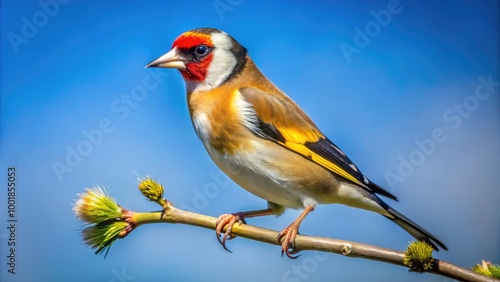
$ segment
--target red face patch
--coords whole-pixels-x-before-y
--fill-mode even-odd
[[[176,47],[180,49],[187,49],[203,44],[209,46],[207,47],[212,47],[213,45],[211,40],[211,36],[208,34],[206,34],[194,32],[188,31],[190,32],[186,32],[178,37],[173,43],[172,48]]]
[[[190,62],[186,64],[186,69],[180,69],[180,71],[185,80],[189,80],[204,81],[206,78],[206,74],[207,76],[208,69],[212,60],[213,54],[209,54],[208,56],[204,58],[201,62]]]
[[[212,48],[213,46],[210,35],[202,33],[194,32],[189,31],[183,34],[176,39],[172,44],[172,48],[176,47],[179,49],[190,49],[197,46],[202,45]],[[209,67],[213,57],[213,54],[210,54],[198,62],[186,62],[186,69],[181,69],[180,71],[185,80],[189,80],[204,81],[206,77]]]

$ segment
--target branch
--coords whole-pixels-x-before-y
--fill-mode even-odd
[[[80,199],[76,202],[73,209],[77,217],[89,224],[83,231],[83,238],[86,244],[95,249],[97,254],[108,251],[112,244],[118,239],[122,239],[140,225],[152,223],[171,223],[191,225],[215,230],[217,218],[176,208],[173,204],[163,198],[163,186],[147,178],[139,184],[140,191],[149,199],[159,204],[163,207],[162,211],[144,213],[131,211],[119,206],[107,193],[100,188],[87,189],[86,193],[80,195]],[[312,250],[340,254],[348,257],[369,259],[389,263],[406,267],[404,263],[405,259],[405,253],[393,250],[355,242],[320,237],[297,235],[295,242],[296,248],[300,250]],[[432,266],[427,272],[458,280],[469,281],[500,281],[493,278],[465,269],[444,261],[433,259]],[[233,226],[232,234],[245,238],[275,245],[280,245],[277,239],[279,232],[273,230],[237,223]]]

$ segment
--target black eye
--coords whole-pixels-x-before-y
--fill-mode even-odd
[[[196,47],[195,50],[194,49],[196,55],[201,57],[202,56],[206,55],[208,53],[209,49],[206,45],[200,45]]]

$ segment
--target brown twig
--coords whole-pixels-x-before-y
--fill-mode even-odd
[[[312,250],[340,254],[350,257],[367,259],[379,261],[407,267],[403,264],[404,258],[404,252],[397,251],[365,244],[341,240],[320,237],[297,235],[295,242],[296,247],[301,250]],[[142,224],[166,222],[192,225],[209,229],[215,229],[217,218],[179,209],[170,204],[162,212],[142,213],[132,212],[133,220],[137,226]],[[465,269],[444,261],[436,260],[434,266],[430,273],[446,277],[463,281],[499,281],[499,280]],[[279,245],[277,240],[278,232],[276,231],[244,224],[238,224],[233,225],[232,234],[245,238],[259,241],[270,244]]]

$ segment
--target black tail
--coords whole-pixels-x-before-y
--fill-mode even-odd
[[[429,232],[412,221],[397,211],[393,209],[387,205],[383,205],[389,214],[390,214],[395,218],[386,217],[392,220],[399,225],[414,237],[419,240],[427,243],[433,247],[436,251],[440,251],[436,245],[436,244],[443,248],[444,250],[448,250],[446,246],[439,240]]]

